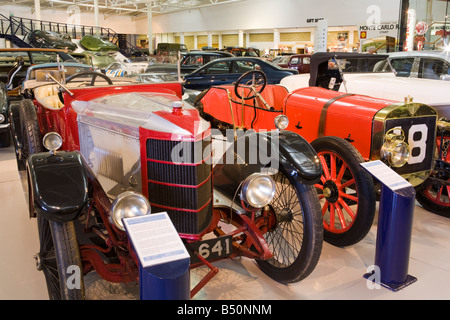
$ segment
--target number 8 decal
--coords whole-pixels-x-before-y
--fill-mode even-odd
[[[408,144],[410,147],[410,157],[407,164],[421,163],[425,159],[426,155],[426,142],[428,134],[428,127],[424,124],[419,124],[415,125],[412,125],[409,131],[408,138]],[[414,135],[419,132],[421,133],[419,140],[414,140]],[[420,151],[417,153],[417,149]]]
[[[410,156],[407,164],[412,164],[421,163],[425,159],[426,155],[426,143],[428,132],[428,128],[426,124],[415,124],[410,127],[408,134],[408,144],[410,147]],[[419,140],[414,140],[415,133],[421,133]],[[400,128],[402,127],[397,127]]]

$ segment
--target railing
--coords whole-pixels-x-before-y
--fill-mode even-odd
[[[97,35],[102,37],[106,37],[113,43],[119,46],[121,52],[127,55],[132,51],[136,49],[136,47],[127,41],[122,40],[121,38],[119,42],[119,36],[115,31],[110,28],[78,25],[63,23],[15,17],[13,16],[7,17],[0,13],[0,34],[5,35],[13,35],[18,36],[24,39],[28,36],[28,34],[35,30],[43,30],[56,32],[62,34],[67,34],[73,39],[80,39],[86,35]]]

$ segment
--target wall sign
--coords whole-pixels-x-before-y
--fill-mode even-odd
[[[358,27],[358,31],[360,39],[370,39],[379,37],[383,37],[387,36],[396,38],[398,33],[399,28],[399,24],[397,23],[379,23],[381,24],[365,25],[361,25]]]

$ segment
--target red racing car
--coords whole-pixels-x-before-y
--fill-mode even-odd
[[[325,231],[324,236],[327,241],[338,246],[347,246],[358,242],[368,233],[374,219],[377,187],[371,176],[362,169],[359,163],[370,160],[381,159],[412,184],[416,186],[422,183],[430,174],[434,166],[434,155],[437,115],[434,109],[424,104],[395,101],[354,94],[347,94],[317,87],[300,88],[289,93],[285,87],[277,85],[267,85],[265,75],[256,69],[241,76],[235,84],[212,87],[198,95],[195,104],[205,119],[210,120],[214,128],[225,129],[235,127],[244,129],[265,130],[274,128],[273,122],[276,117],[287,116],[289,123],[287,129],[299,134],[312,144],[318,154],[324,170],[320,182],[316,184],[322,208],[323,223]]]

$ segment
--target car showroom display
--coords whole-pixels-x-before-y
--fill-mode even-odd
[[[205,119],[210,120],[213,126],[222,129],[237,127],[256,130],[268,130],[273,128],[273,119],[280,114],[289,117],[288,129],[299,134],[312,144],[318,154],[324,169],[324,174],[316,185],[321,201],[325,238],[328,242],[340,246],[352,245],[364,238],[371,226],[375,215],[375,187],[371,177],[360,167],[360,163],[370,160],[381,159],[414,186],[421,184],[430,174],[434,165],[434,153],[437,115],[434,109],[422,103],[400,103],[396,101],[355,94],[344,94],[336,91],[318,87],[305,87],[290,92],[282,85],[268,85],[262,72],[255,70],[245,74],[232,85],[214,86],[202,92],[197,98],[195,104]]]
[[[37,218],[40,247],[36,260],[38,269],[44,271],[51,299],[79,299],[84,297],[84,287],[68,289],[66,267],[77,266],[84,275],[93,270],[109,282],[138,282],[138,263],[122,223],[122,218],[157,212],[167,212],[191,254],[191,267],[206,265],[212,269],[192,290],[192,296],[216,273],[209,260],[240,256],[254,259],[262,271],[275,280],[284,283],[300,281],[313,271],[320,257],[323,235],[319,202],[314,186],[322,174],[322,166],[313,147],[298,134],[284,130],[285,117],[277,118],[279,130],[259,132],[233,130],[230,142],[201,118],[197,109],[181,100],[182,86],[178,83],[115,85],[106,75],[92,71],[64,74],[62,70],[75,71],[55,65],[53,70],[44,67],[41,72],[50,75],[25,81],[23,99],[9,103],[14,142],[20,162],[26,162],[30,217]],[[43,152],[44,145],[50,152]]]

